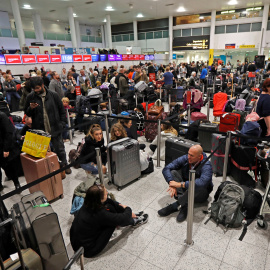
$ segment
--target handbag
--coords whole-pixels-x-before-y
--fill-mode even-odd
[[[40,158],[44,158],[46,155],[50,142],[51,138],[49,134],[43,131],[33,130],[29,130],[31,131],[27,131],[25,137],[24,142],[22,148],[22,152],[24,152],[34,157]]]
[[[164,107],[162,106],[153,105],[150,109],[149,108],[148,114],[154,115],[158,115],[162,113],[164,111]]]

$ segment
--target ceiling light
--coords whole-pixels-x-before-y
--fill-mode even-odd
[[[108,11],[114,11],[114,10],[111,6],[107,6],[105,10]]]
[[[24,4],[24,9],[32,9],[30,5],[28,4]]]
[[[75,13],[73,13],[73,17],[77,17],[77,14]]]
[[[105,19],[102,21],[106,23],[108,21]]]
[[[59,22],[59,20],[56,21]]]
[[[204,19],[204,16],[200,16],[199,19]]]
[[[228,5],[236,5],[238,2],[235,0],[230,0],[228,3]]]
[[[129,4],[129,8],[132,9],[133,9],[133,4]]]
[[[140,13],[136,16],[139,18],[145,17],[143,15],[143,14]]]
[[[184,7],[179,7],[177,10],[177,12],[185,12],[186,11]]]

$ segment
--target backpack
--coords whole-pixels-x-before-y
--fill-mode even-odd
[[[78,149],[74,149],[70,150],[69,155],[69,163],[71,163],[77,160],[80,156],[83,146],[85,142],[84,138],[83,140],[82,138],[82,142],[79,142],[77,148]],[[80,168],[80,164],[75,164],[77,165],[72,166],[76,169]]]
[[[212,218],[217,224],[217,225],[221,224],[227,228],[237,228],[241,226],[243,221],[245,217],[244,213],[242,211],[243,204],[245,197],[245,193],[242,187],[236,184],[229,182],[223,182],[219,187],[214,197],[216,199],[212,203],[210,209],[209,207],[210,213],[210,217],[205,223],[205,224]]]
[[[245,122],[240,132],[243,135],[254,137],[260,138],[262,130],[259,124],[260,123],[248,121],[246,122]],[[240,140],[241,144],[245,145],[249,145],[253,146],[254,145],[256,146],[258,142],[258,140],[254,139],[250,139],[240,138]]]
[[[245,111],[246,101],[245,99],[237,99],[235,105],[235,110]]]
[[[236,101],[235,99],[231,99],[233,100],[229,100],[226,104],[225,108],[225,112],[232,112],[234,110]]]

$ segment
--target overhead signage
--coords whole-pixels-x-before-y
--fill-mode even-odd
[[[177,59],[181,59],[184,58],[184,55],[177,55]]]
[[[225,49],[235,49],[236,48],[236,44],[225,44]]]
[[[105,54],[100,54],[100,61],[103,61],[101,62],[106,61],[107,61],[107,55]]]
[[[150,60],[150,56],[149,55],[145,55],[145,61],[149,61]]]
[[[98,62],[99,60],[99,55],[97,54],[92,54],[92,62]]]
[[[0,55],[0,65],[2,65],[6,64],[4,55]]]
[[[144,60],[143,61],[145,60],[145,55],[140,55],[140,60]]]
[[[40,54],[36,55],[37,63],[50,63],[49,55],[38,55]]]
[[[172,59],[176,59],[177,58],[175,53],[174,55],[173,53],[172,58]]]
[[[173,49],[176,50],[207,50],[209,49],[210,35],[205,35],[203,36],[182,37],[177,37],[173,39]]]
[[[122,61],[128,61],[129,59],[127,54],[123,54],[122,57]]]
[[[82,62],[83,60],[82,55],[73,55],[73,62]]]
[[[73,61],[73,55],[72,54],[68,55],[67,54],[63,54],[61,55],[62,61],[62,63],[72,63]]]
[[[140,55],[134,55],[134,60],[139,61],[140,59]]]
[[[21,55],[17,54],[6,54],[4,55],[5,57],[6,64],[19,64],[23,63],[21,61]]]
[[[134,55],[130,54],[128,56],[128,60],[131,61],[135,60],[134,57]]]
[[[116,55],[114,54],[109,54],[108,57],[108,61],[116,61]]]
[[[61,55],[50,55],[50,62],[53,63],[61,63],[62,62]]]
[[[114,60],[118,61],[122,61],[122,55],[116,55],[116,59]]]
[[[246,49],[251,48],[255,48],[255,45],[239,45],[239,48],[243,48]]]
[[[149,60],[154,60],[154,55],[149,55]]]
[[[31,64],[36,63],[36,56],[33,54],[23,54],[21,55],[22,63],[25,64]]]
[[[91,62],[92,60],[92,55],[83,55],[83,61],[86,62]]]

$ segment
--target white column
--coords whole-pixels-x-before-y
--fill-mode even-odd
[[[42,27],[41,19],[40,15],[36,13],[32,15],[34,28],[35,30],[36,40],[39,42],[43,42],[44,44],[44,37]]]
[[[211,19],[210,34],[209,51],[209,64],[211,65],[213,63],[215,40],[215,30],[216,14],[216,10],[212,10],[211,13]]]
[[[76,33],[77,43],[78,48],[82,47],[81,46],[81,37],[80,28],[79,21],[75,20],[75,29]]]
[[[109,49],[112,49],[112,43],[111,28],[111,24],[110,15],[106,15],[106,24],[107,36],[106,34],[107,45]]]
[[[68,14],[70,30],[71,34],[72,46],[74,48],[78,48],[77,44],[77,40],[75,28],[75,24],[73,14],[73,9],[72,7],[68,7]]]
[[[19,8],[18,1],[19,0],[11,0],[11,5],[13,13],[14,19],[15,19],[16,27],[17,32],[20,46],[21,47],[25,46],[25,37],[22,25],[22,22]]]
[[[173,16],[169,16],[169,62],[172,62],[173,60]]]
[[[259,55],[263,55],[264,51],[264,49],[266,46],[266,34],[268,18],[269,6],[269,4],[265,4],[264,6],[262,22],[261,37],[258,52]]]
[[[133,27],[134,41],[133,43],[135,47],[138,46],[138,36],[137,25],[137,21],[133,21]]]
[[[103,49],[104,48],[106,47],[105,43],[106,45],[105,40],[104,26],[102,25],[100,25],[101,32],[102,44]]]

